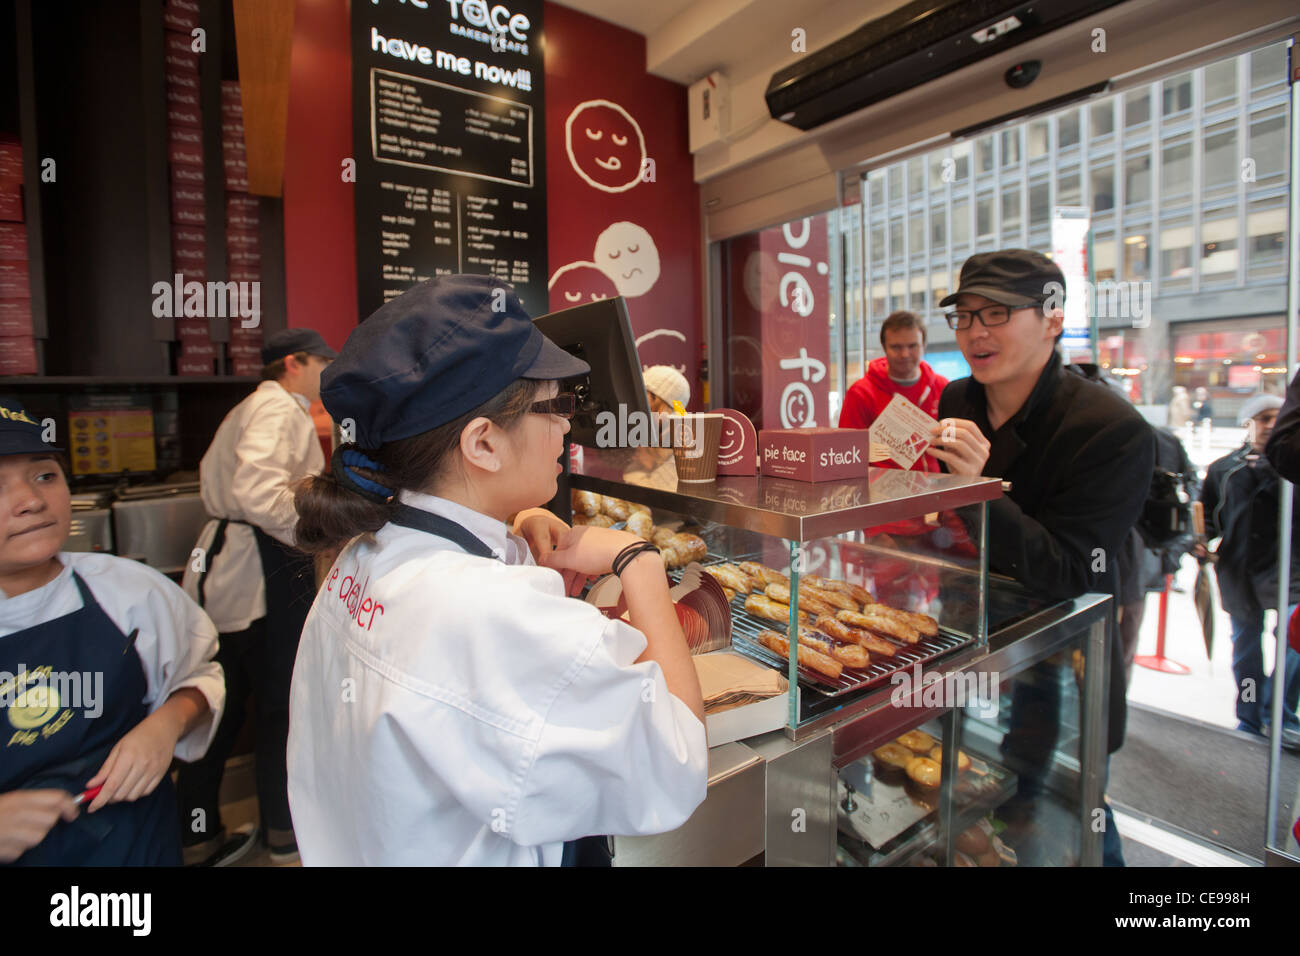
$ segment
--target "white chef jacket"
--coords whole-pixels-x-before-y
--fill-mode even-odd
[[[297,520],[291,484],[324,468],[324,458],[306,398],[273,381],[266,381],[226,415],[200,464],[201,497],[209,515],[252,523],[288,546],[293,546]],[[223,550],[213,558],[210,553],[218,522],[210,520],[205,526],[196,545],[209,555],[204,608],[221,634],[242,631],[265,614],[265,581],[255,535],[251,527],[233,523],[227,525]],[[186,593],[197,602],[199,574],[190,561],[182,581]]]
[[[81,609],[84,604],[71,573],[75,568],[105,613],[124,634],[139,630],[133,646],[142,663],[147,689],[144,701],[152,714],[177,690],[192,687],[204,695],[210,707],[208,715],[178,741],[173,755],[184,761],[194,761],[205,754],[217,728],[225,698],[225,681],[221,666],[213,659],[218,648],[217,631],[205,613],[163,574],[137,561],[105,554],[61,552],[58,557],[64,566],[56,578],[41,587],[9,598],[0,593],[0,642],[13,633],[43,624]]]
[[[526,544],[496,520],[443,499],[402,491],[403,502],[461,523],[509,563],[470,555],[451,541],[390,523],[373,535],[358,536],[338,558],[320,589],[303,631],[292,680],[287,787],[298,846],[304,865],[559,865],[565,841],[588,835],[660,833],[681,826],[707,794],[707,745],[704,725],[668,689],[657,662],[632,663],[645,651],[646,638],[626,623],[607,619],[590,604],[566,596],[560,573],[534,565]]]

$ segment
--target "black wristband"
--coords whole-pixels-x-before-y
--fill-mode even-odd
[[[643,553],[649,552],[660,553],[658,548],[652,542],[640,541],[627,546],[616,555],[611,564],[611,571],[620,578],[622,573],[633,560]]]

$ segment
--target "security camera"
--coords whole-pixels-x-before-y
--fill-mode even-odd
[[[1027,87],[1038,77],[1042,64],[1040,60],[1030,60],[1015,65],[1005,72],[1004,79],[1008,86],[1014,89],[1022,89]]]

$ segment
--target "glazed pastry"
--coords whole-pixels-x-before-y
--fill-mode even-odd
[[[935,745],[935,739],[921,730],[914,730],[903,734],[897,738],[897,742],[905,746],[914,753],[918,755],[928,755]]]
[[[801,648],[798,655],[798,662],[828,677],[839,678],[842,672],[842,665],[837,661],[811,648]],[[764,630],[758,634],[758,640],[766,647],[785,658],[789,657],[789,647],[787,637],[772,630]]]
[[[800,589],[798,602],[801,613],[806,612],[813,614],[832,614],[835,610],[832,606],[818,599],[804,589]],[[790,604],[790,590],[787,586],[779,584],[772,584],[767,586],[765,594],[774,601]]]
[[[640,511],[632,511],[626,521],[626,529],[646,540],[650,540],[653,533],[653,523],[648,512]]]
[[[615,519],[607,515],[601,514],[591,516],[579,515],[575,515],[573,522],[574,526],[578,526],[582,525],[606,528],[610,527],[615,523]]]
[[[752,580],[738,568],[734,565],[726,563],[705,567],[703,570],[715,578],[724,588],[728,588],[735,592],[748,594],[752,589]]]
[[[684,563],[703,560],[707,555],[707,546],[704,540],[697,535],[686,533],[679,533],[667,542],[668,547],[672,548],[685,558]]]
[[[789,581],[788,576],[756,562],[747,561],[739,563],[740,569],[764,587],[771,584],[780,584],[788,586]]]
[[[681,567],[688,563],[675,549],[669,546],[660,546],[660,553],[666,569],[673,569]]]
[[[927,615],[904,611],[881,604],[873,605],[874,612],[880,615],[891,618],[916,629],[923,637],[935,637],[938,633],[938,625],[935,619]],[[864,609],[864,613],[870,613]]]
[[[602,512],[612,517],[617,521],[626,520],[630,513],[630,508],[627,502],[613,497],[601,495],[601,508]]]
[[[813,624],[816,628],[842,642],[859,644],[867,650],[880,656],[893,657],[899,649],[893,644],[869,631],[847,625],[830,615],[819,615]]]
[[[967,754],[963,751],[958,750],[957,767],[958,772],[965,772],[969,770],[971,766],[971,762]],[[942,760],[943,749],[941,745],[936,745],[931,750],[928,755],[933,760],[941,764]]]
[[[895,616],[888,616],[880,613],[880,605],[874,604],[864,607],[863,612],[839,611],[835,616],[841,621],[850,625],[867,629],[910,644],[917,644],[920,640],[920,635],[916,628],[907,623],[900,621]]]
[[[816,585],[827,590],[838,591],[847,595],[861,606],[874,603],[874,598],[870,593],[860,586],[836,579],[824,579],[824,585]]]
[[[927,789],[938,787],[941,779],[941,769],[940,765],[926,757],[915,757],[906,765],[906,773],[913,782]]]
[[[728,603],[732,602],[736,596],[737,592],[728,588],[723,587],[723,592],[726,599]]]
[[[908,764],[914,756],[907,748],[895,742],[891,742],[884,745],[872,752],[872,756],[881,763],[890,768],[900,771],[905,771]]]
[[[671,529],[661,526],[655,526],[652,531],[651,539],[654,544],[662,549],[663,548],[669,546],[670,542],[677,532]]]
[[[806,646],[831,657],[847,667],[858,669],[866,668],[869,664],[869,656],[865,649],[855,644],[838,644],[817,631],[806,627],[799,627],[799,641],[801,645]]]
[[[802,581],[799,586],[800,599],[801,603],[805,600],[805,594],[811,595],[823,603],[832,605],[838,610],[848,610],[857,612],[860,608],[860,604],[847,595],[837,591],[819,588],[811,585],[806,586]]]
[[[746,612],[759,617],[778,622],[785,623],[789,620],[790,610],[789,606],[775,601],[763,595],[752,594],[745,598],[744,608]],[[808,618],[805,612],[799,611],[799,623],[806,623]]]
[[[575,515],[593,516],[601,513],[601,505],[600,496],[592,492],[586,491],[574,491],[572,497],[572,506]]]

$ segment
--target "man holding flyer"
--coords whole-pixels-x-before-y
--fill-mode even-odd
[[[1060,269],[1046,256],[1029,250],[1014,249],[974,255],[963,266],[958,290],[941,301],[959,346],[973,373],[945,388],[928,452],[952,474],[999,477],[1011,484],[1006,496],[989,504],[987,537],[989,569],[1010,575],[1041,598],[1068,599],[1093,591],[1117,595],[1119,551],[1140,513],[1150,485],[1155,453],[1153,430],[1125,399],[1065,367],[1055,346],[1062,332],[1063,311],[1046,303],[1064,301],[1065,281]],[[1018,681],[1004,751],[1025,765],[1020,796],[1032,797],[1034,770],[1055,744],[1059,708],[1054,701],[1020,699],[1033,689]],[[1126,717],[1124,672],[1117,628],[1112,630],[1108,753],[1114,753],[1123,743]],[[1106,863],[1123,865],[1118,838],[1107,806]]]

